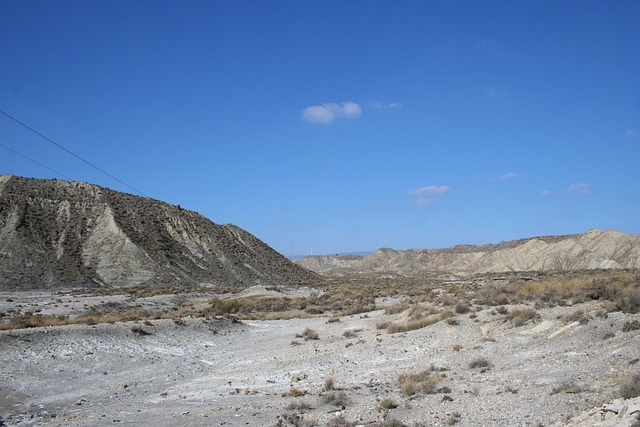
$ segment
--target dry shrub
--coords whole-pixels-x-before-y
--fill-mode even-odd
[[[628,321],[623,325],[622,330],[624,332],[629,332],[631,331],[640,329],[640,321],[636,320],[632,320],[634,321]]]
[[[68,316],[47,316],[36,314],[37,315],[29,314],[13,316],[9,322],[0,325],[0,329],[4,330],[29,328],[47,326],[57,326],[70,323]]]
[[[429,371],[423,371],[417,374],[404,374],[399,377],[400,387],[402,393],[407,396],[412,396],[418,393],[433,394],[438,392],[437,385],[442,378],[440,374],[435,374]]]
[[[505,306],[498,306],[495,310],[498,314],[507,315],[508,313],[508,308]]]
[[[314,409],[312,405],[309,402],[300,400],[301,401],[291,402],[287,407],[287,409],[292,411],[294,410],[301,411],[310,410]]]
[[[540,318],[539,314],[533,309],[529,308],[514,308],[506,315],[505,320],[510,321],[514,327],[518,327],[522,326],[529,321],[534,321]]]
[[[290,390],[282,394],[283,397],[300,397],[305,395],[308,394],[308,391],[295,388],[291,388]]]
[[[427,311],[427,309],[425,306],[418,304],[411,306],[410,310],[409,308],[408,316],[410,320],[418,320],[422,319]]]
[[[376,323],[376,329],[381,330],[381,329],[385,329],[389,326],[391,322],[387,320],[385,320]]]
[[[306,340],[316,340],[320,339],[318,334],[315,330],[308,327],[306,327],[303,331],[301,335],[297,336]]]
[[[322,399],[323,403],[339,407],[346,407],[349,401],[348,397],[345,392],[341,392],[337,393],[332,391],[325,394]]]
[[[333,377],[327,377],[325,380],[323,387],[323,390],[326,392],[334,390],[335,384]]]
[[[263,297],[241,298],[232,298],[222,299],[215,297],[209,301],[209,314],[215,315],[234,314],[240,314],[247,315],[253,313],[281,313],[289,311],[301,311],[306,309],[308,313],[314,309],[307,307],[307,300],[304,298],[287,298]],[[320,309],[318,315],[324,311]]]
[[[594,300],[612,301],[615,305],[616,309],[628,313],[640,313],[640,275],[633,275],[628,273],[606,272],[601,274],[567,278],[554,278],[539,282],[530,281],[523,284],[518,288],[518,295],[522,300],[539,302],[551,305],[569,301],[576,303]]]
[[[620,386],[619,389],[620,396],[625,399],[629,399],[634,398],[640,396],[640,374],[636,374],[626,379]]]
[[[510,302],[508,297],[505,291],[504,287],[499,287],[493,284],[482,286],[476,293],[477,303],[487,305],[492,305],[492,306],[509,304]]]
[[[487,359],[482,357],[481,358],[477,358],[471,361],[469,365],[470,368],[475,369],[490,369],[492,366],[491,362]]]
[[[591,317],[586,314],[581,310],[577,310],[572,313],[561,317],[561,320],[566,323],[572,323],[577,321],[581,324],[583,325],[588,323],[591,318]]]
[[[380,408],[388,410],[397,408],[397,404],[393,399],[389,398],[384,398],[380,400],[379,404]]]
[[[385,314],[389,315],[396,314],[400,313],[406,310],[411,306],[409,302],[405,300],[402,301],[392,305],[385,308]]]
[[[354,338],[358,336],[357,334],[363,330],[359,328],[355,328],[357,329],[349,329],[344,331],[343,336],[347,338]]]
[[[454,311],[458,314],[463,314],[468,313],[471,309],[471,305],[465,302],[460,302],[454,307]]]
[[[328,324],[333,323],[340,322],[341,320],[342,319],[338,316],[332,316],[332,317],[328,319],[326,323]]]

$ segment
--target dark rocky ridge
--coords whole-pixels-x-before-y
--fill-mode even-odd
[[[219,225],[195,212],[155,200],[119,192],[89,184],[56,180],[42,180],[3,175],[0,179],[0,290],[95,285],[116,286],[194,284],[225,284],[242,286],[311,284],[318,281],[318,275],[292,263],[251,234],[232,224]]]

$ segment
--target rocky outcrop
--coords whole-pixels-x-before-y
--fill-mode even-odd
[[[318,280],[317,275],[292,263],[251,234],[233,225],[218,225],[197,213],[155,200],[118,192],[90,184],[57,180],[42,180],[3,175],[0,179],[0,286],[1,290],[70,286],[116,286],[194,284],[225,284],[245,286],[312,283]]]
[[[360,273],[389,273],[407,276],[417,276],[433,273],[452,273],[458,275],[519,271],[569,270],[627,268],[640,268],[640,236],[621,233],[614,230],[604,231],[593,229],[581,235],[547,236],[523,239],[481,246],[469,245],[460,245],[444,249],[414,249],[403,251],[383,248],[367,256],[314,256],[297,259],[294,262],[316,272],[328,275],[336,275]]]

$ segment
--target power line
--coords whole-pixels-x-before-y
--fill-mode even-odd
[[[0,113],[34,133],[47,141],[71,155],[104,174],[129,188],[133,190],[137,193],[143,196],[150,197],[139,190],[133,187],[109,173],[88,161],[47,137],[37,131],[29,126],[8,114],[1,110],[0,109]]]
[[[61,176],[66,179],[73,181],[73,179],[42,164],[33,159],[30,158],[12,149],[1,144],[0,143],[0,147],[1,147],[17,155],[38,165],[56,174]]]

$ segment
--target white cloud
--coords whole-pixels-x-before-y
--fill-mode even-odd
[[[444,194],[450,191],[449,187],[445,185],[437,186],[439,185],[430,185],[432,186],[428,186],[422,187],[412,191],[411,193],[415,195],[430,194]]]
[[[582,183],[575,183],[577,184],[572,184],[567,187],[568,192],[569,191],[574,192],[582,194],[586,194],[589,192],[590,184]]]
[[[504,180],[509,180],[517,177],[521,175],[520,174],[516,172],[514,172],[510,171],[512,172],[507,172],[507,173],[499,177],[499,179]]]
[[[437,200],[424,197],[421,197],[417,199],[417,204],[421,205],[425,205],[435,203],[435,201]]]
[[[540,194],[542,195],[540,196],[546,197],[550,195],[551,193],[551,191],[549,190],[542,190]]]
[[[401,108],[403,104],[399,102],[387,102],[387,103],[380,101],[376,101],[372,103],[371,102],[371,107],[378,109],[399,109]]]
[[[625,134],[626,136],[631,137],[635,137],[639,135],[639,132],[634,129],[629,129]]]
[[[362,109],[359,104],[352,102],[345,102],[341,104],[331,103],[326,103],[321,105],[311,106],[306,108],[302,111],[302,115],[305,120],[315,123],[320,123],[327,124],[332,122],[336,119],[346,119],[359,117],[362,113]]]

